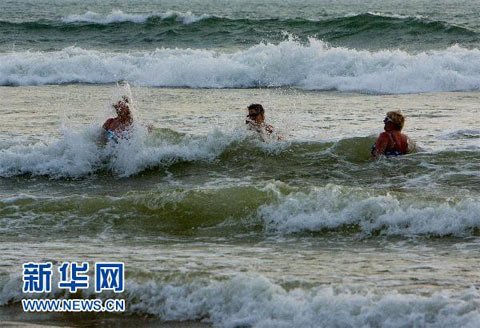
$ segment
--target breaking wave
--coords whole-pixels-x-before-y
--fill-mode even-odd
[[[293,87],[310,90],[327,90],[354,91],[370,93],[409,93],[478,90],[480,86],[480,49],[470,50],[455,46],[442,50],[413,54],[398,50],[392,51],[388,50],[375,52],[332,47],[317,39],[311,39],[307,45],[294,40],[285,41],[278,44],[259,44],[248,49],[230,53],[224,53],[212,50],[174,49],[159,49],[151,52],[109,53],[72,47],[53,52],[17,52],[0,55],[0,85],[32,85],[74,83],[113,83],[120,80],[127,80],[135,85],[165,87],[222,88]]]
[[[455,199],[434,196],[423,191],[409,194],[391,193],[386,191],[329,184],[323,187],[298,188],[275,181],[266,182],[265,186],[231,181],[231,183],[220,187],[213,185],[193,189],[176,187],[166,190],[144,192],[139,190],[119,191],[112,195],[75,195],[38,196],[22,194],[0,200],[0,213],[7,219],[0,221],[0,229],[6,235],[14,236],[27,232],[32,236],[42,237],[56,232],[69,240],[87,236],[95,238],[106,234],[112,237],[130,235],[136,238],[151,238],[152,234],[156,236],[180,236],[185,235],[234,238],[246,234],[258,236],[282,236],[292,234],[300,236],[339,236],[374,237],[381,236],[469,237],[478,235],[480,231],[480,203],[478,197],[472,196]]]
[[[454,293],[446,291],[422,296],[395,292],[377,293],[364,291],[358,288],[346,286],[337,286],[287,289],[265,277],[240,274],[223,281],[209,280],[186,283],[173,283],[152,281],[140,283],[130,279],[127,283],[124,295],[129,313],[152,315],[166,321],[201,321],[223,327],[328,327],[336,326],[349,327],[401,327],[410,326],[433,327],[474,327],[480,319],[478,291],[473,288]],[[19,302],[26,296],[20,291],[21,278],[11,277],[4,287],[0,295],[0,306]],[[82,293],[87,297],[95,294],[90,290]],[[62,291],[56,290],[51,296],[60,296]]]
[[[340,186],[331,185],[321,188],[314,188],[309,192],[297,192],[284,195],[280,193],[278,203],[267,204],[258,208],[258,215],[262,218],[267,232],[278,233],[335,231],[340,230],[360,232],[369,235],[378,233],[391,236],[399,235],[404,236],[424,235],[437,236],[446,236],[451,235],[462,236],[470,233],[476,229],[480,229],[480,204],[477,199],[471,198],[449,203],[442,199],[423,199],[418,196],[412,199],[403,195],[378,194],[362,189],[345,188]]]
[[[28,143],[11,144],[0,150],[0,177],[8,177],[25,174],[30,175],[43,175],[55,178],[79,178],[103,170],[111,171],[120,176],[129,176],[149,168],[164,167],[183,161],[211,161],[219,155],[234,141],[245,138],[245,133],[241,131],[236,134],[224,134],[219,131],[214,131],[207,136],[199,137],[188,136],[178,137],[178,143],[158,138],[148,138],[145,128],[139,127],[133,131],[130,140],[121,140],[118,144],[112,143],[105,145],[99,142],[101,130],[94,125],[82,131],[74,131],[62,127],[62,137],[58,139]]]
[[[62,18],[62,22],[67,23],[91,23],[107,25],[106,24],[129,22],[140,24],[144,23],[153,18],[158,18],[162,20],[170,19],[174,19],[178,22],[188,25],[211,17],[212,16],[204,14],[202,15],[196,15],[189,12],[184,13],[171,10],[163,13],[155,14],[128,14],[124,13],[120,10],[114,10],[109,14],[105,15],[90,11],[79,15],[72,15]]]

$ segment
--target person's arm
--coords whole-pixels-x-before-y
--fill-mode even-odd
[[[389,140],[388,135],[384,132],[382,132],[377,139],[375,143],[375,149],[373,153],[372,152],[373,157],[377,157],[381,155],[385,154],[386,148],[387,150]]]
[[[283,135],[278,134],[278,133],[272,125],[267,125],[265,128],[265,129],[269,136],[270,135],[276,137],[277,140],[280,141],[284,140],[285,139]]]

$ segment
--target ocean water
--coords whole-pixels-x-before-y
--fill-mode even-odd
[[[480,92],[480,17],[474,8],[478,2],[380,1],[84,1],[3,1],[0,5],[0,95],[2,100],[0,138],[0,320],[58,325],[176,325],[237,327],[476,327],[480,321]],[[60,263],[64,261],[124,261],[126,266],[126,289],[118,296],[127,300],[127,313],[119,315],[57,314],[23,314],[20,309],[22,294],[21,265],[30,261]],[[417,144],[417,152],[405,156],[371,161],[369,148],[383,128],[383,117],[388,110],[402,110],[407,116],[405,131]],[[135,121],[131,139],[105,145],[97,143],[103,121],[114,114],[110,104],[125,93],[133,97]],[[285,140],[264,142],[245,128],[246,105],[263,103],[268,122],[276,127]],[[71,297],[62,290],[55,289],[45,297]],[[90,288],[74,297],[90,298],[95,294]]]

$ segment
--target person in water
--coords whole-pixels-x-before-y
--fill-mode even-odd
[[[266,141],[266,137],[271,135],[276,131],[272,126],[265,123],[265,110],[261,104],[252,104],[247,107],[248,111],[247,120],[246,118],[246,123],[249,129],[257,132],[261,135],[263,140]],[[281,138],[280,136],[276,137],[280,140]]]
[[[376,158],[382,155],[389,156],[395,156],[407,154],[410,151],[409,146],[409,138],[400,131],[404,128],[405,119],[404,115],[399,111],[391,111],[386,114],[384,121],[384,130],[378,137],[375,143],[372,147],[371,155]]]
[[[124,97],[116,103],[112,105],[116,111],[117,117],[107,119],[103,125],[103,129],[105,130],[106,136],[107,141],[112,140],[118,142],[118,138],[121,138],[124,133],[133,123],[133,119],[130,107],[131,103],[129,98],[126,96],[122,96]]]

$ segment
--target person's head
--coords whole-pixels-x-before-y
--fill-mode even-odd
[[[385,130],[395,130],[400,131],[404,128],[405,119],[404,115],[399,111],[389,111],[386,115],[386,116],[384,120],[385,127],[384,125]]]
[[[121,101],[120,99],[117,103],[113,104],[113,106],[115,109],[118,116],[124,118],[129,118],[131,114],[129,106],[130,101],[128,97],[127,96],[123,96]]]
[[[247,119],[247,123],[253,122],[257,124],[259,124],[263,123],[265,118],[263,105],[259,104],[252,104],[247,107],[248,111]]]

